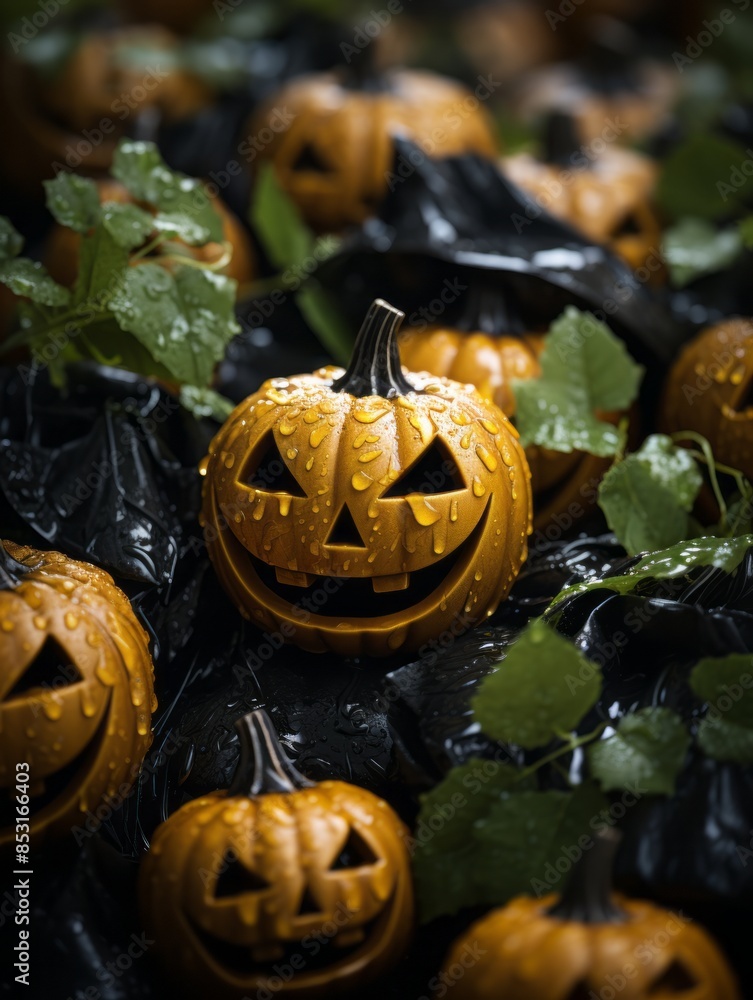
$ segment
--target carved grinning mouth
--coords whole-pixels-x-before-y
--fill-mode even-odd
[[[243,550],[260,580],[268,590],[292,605],[305,605],[313,599],[318,616],[331,618],[362,617],[376,618],[406,611],[420,604],[436,592],[451,590],[469,569],[478,550],[479,542],[486,529],[489,509],[488,504],[471,535],[449,555],[423,569],[393,577],[336,577],[308,574],[292,574],[264,562],[247,550]],[[321,605],[316,597],[317,592],[322,595]],[[398,584],[395,589],[385,589],[391,585]]]

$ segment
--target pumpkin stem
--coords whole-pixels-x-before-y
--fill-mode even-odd
[[[14,558],[6,548],[7,542],[0,540],[0,590],[14,589],[18,587],[24,576],[32,572],[37,567],[32,565],[28,565]]]
[[[581,145],[573,116],[565,111],[555,111],[548,116],[545,123],[543,140],[544,152],[544,159],[547,163],[572,167],[574,155]]]
[[[283,749],[276,731],[266,710],[261,707],[253,710],[236,721],[235,725],[238,732],[241,746],[240,759],[227,796],[244,796],[252,797],[272,793],[289,793],[303,788],[314,787],[312,783],[297,770]]]
[[[389,399],[416,391],[402,373],[397,343],[397,333],[405,314],[381,299],[376,299],[370,307],[355,342],[352,357],[344,374],[332,383],[333,391],[350,393],[353,397],[378,396]]]
[[[617,906],[612,897],[612,874],[614,859],[621,837],[617,831],[611,828],[596,836],[593,846],[584,852],[573,868],[568,884],[559,901],[548,910],[548,915],[562,920],[586,923],[617,923],[627,920],[627,914]]]

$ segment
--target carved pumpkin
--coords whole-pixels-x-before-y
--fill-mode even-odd
[[[415,649],[450,625],[462,630],[490,615],[509,589],[526,554],[531,505],[528,467],[516,433],[502,413],[467,386],[426,375],[401,372],[395,336],[404,314],[377,299],[360,330],[349,369],[325,368],[311,375],[272,380],[237,407],[213,441],[203,467],[205,474],[203,513],[208,549],[222,583],[245,616],[310,651],[333,650],[343,655],[386,655],[399,649]]]
[[[183,120],[208,106],[213,95],[205,83],[188,71],[170,66],[177,41],[166,29],[143,27],[88,33],[52,78],[21,57],[4,59],[0,71],[0,87],[4,95],[0,103],[0,123],[4,136],[0,165],[3,175],[16,186],[41,199],[44,194],[40,181],[53,177],[62,167],[97,177],[107,173],[120,137],[133,133],[135,120],[148,113],[153,124]],[[131,50],[147,49],[156,69],[146,71],[143,63],[134,60]],[[143,129],[146,117],[136,126]]]
[[[386,803],[365,790],[340,781],[309,782],[285,756],[267,713],[258,708],[236,722],[241,740],[241,757],[231,789],[194,800],[180,809],[158,829],[139,876],[143,919],[169,972],[199,997],[238,998],[264,995],[329,997],[362,985],[389,967],[407,946],[413,925],[413,898],[405,828]]]
[[[224,240],[232,247],[232,257],[220,272],[235,279],[241,286],[253,280],[255,269],[254,255],[249,237],[240,222],[219,198],[213,198],[213,205],[222,219]],[[78,260],[81,237],[76,231],[56,224],[48,238],[44,259],[48,272],[59,282],[70,287],[74,285],[78,271]],[[98,181],[100,202],[132,203],[132,198],[123,185],[113,180]],[[203,262],[216,262],[223,256],[224,248],[218,243],[209,243],[203,246],[192,247],[182,244],[186,252],[194,258]]]
[[[749,479],[753,479],[753,321],[743,318],[729,318],[703,331],[683,349],[670,372],[665,389],[661,412],[661,428],[668,432],[689,430],[698,432],[709,440],[715,458],[721,463],[742,471]]]
[[[139,625],[127,599],[104,571],[53,552],[40,552],[5,541],[0,546],[0,720],[3,737],[0,743],[0,785],[10,800],[15,782],[15,766],[22,761],[30,766],[30,821],[32,837],[65,835],[75,824],[90,824],[103,800],[121,800],[137,777],[140,764],[151,743],[151,715],[156,707],[153,688],[153,667],[144,630]],[[4,804],[0,844],[13,840],[9,801]]]
[[[366,81],[342,77],[335,73],[302,77],[289,83],[250,124],[249,135],[258,141],[258,160],[273,162],[279,183],[297,205],[305,220],[317,231],[334,231],[369,218],[388,189],[388,178],[393,166],[393,135],[398,133],[414,140],[430,156],[444,157],[464,153],[475,153],[491,157],[496,154],[496,144],[489,117],[478,99],[457,82],[425,72],[393,71]],[[282,125],[278,109],[284,108],[291,122]]]
[[[594,242],[608,245],[634,269],[643,267],[651,253],[655,251],[658,265],[661,242],[661,226],[651,201],[658,176],[658,167],[651,159],[631,150],[610,146],[591,158],[577,151],[578,143],[572,131],[572,119],[565,115],[549,118],[548,162],[542,162],[524,153],[502,159],[502,168],[513,182],[530,194],[545,211],[569,223]]]
[[[538,899],[519,897],[478,921],[451,949],[444,967],[447,976],[455,966],[464,970],[461,978],[454,977],[453,1000],[586,1000],[592,997],[620,996],[628,1000],[672,1000],[741,1000],[733,975],[715,942],[702,928],[688,918],[647,902],[611,894],[609,871],[617,833],[598,837],[576,866],[562,899],[555,894]],[[468,952],[481,956],[474,963],[467,960]]]
[[[511,381],[537,377],[540,373],[539,357],[545,345],[545,334],[540,332],[506,333],[518,325],[508,314],[499,292],[477,283],[472,285],[465,312],[455,327],[431,327],[404,331],[400,338],[400,354],[403,364],[411,371],[428,371],[435,375],[473,384],[484,398],[494,402],[514,422],[515,402]],[[534,524],[538,529],[549,523],[553,515],[566,511],[571,504],[578,504],[581,509],[593,503],[596,482],[610,465],[610,460],[580,452],[563,453],[533,445],[526,449],[534,498]]]

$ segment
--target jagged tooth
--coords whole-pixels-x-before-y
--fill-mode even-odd
[[[350,947],[360,944],[364,940],[365,936],[363,928],[353,928],[341,931],[332,938],[334,946],[343,948]]]
[[[410,579],[410,575],[408,572],[386,576],[377,576],[372,578],[372,582],[373,588],[376,593],[383,593],[395,591],[404,590],[408,588]]]
[[[290,570],[278,567],[275,567],[276,579],[280,584],[297,586],[305,588],[311,586],[315,580],[315,575],[297,571]]]

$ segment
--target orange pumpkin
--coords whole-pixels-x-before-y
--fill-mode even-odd
[[[660,418],[662,429],[669,433],[689,430],[698,432],[709,440],[715,458],[721,463],[740,470],[753,481],[753,321],[735,316],[703,331],[684,348],[672,367],[665,387]]]
[[[454,81],[425,72],[392,71],[365,83],[333,73],[296,78],[275,95],[268,107],[250,121],[249,134],[258,150],[257,160],[273,162],[279,183],[299,208],[305,220],[317,231],[335,231],[368,218],[386,193],[393,164],[393,135],[398,134],[412,138],[428,155],[442,157],[466,153],[495,156],[496,144],[491,122],[479,99]],[[284,108],[290,123],[282,126],[278,109]]]
[[[406,829],[387,804],[365,790],[340,781],[310,782],[286,758],[267,713],[259,708],[236,722],[242,744],[240,761],[231,789],[197,799],[180,809],[159,828],[140,872],[141,909],[147,930],[170,974],[194,996],[239,1000],[264,995],[326,998],[356,989],[391,966],[407,946],[413,925],[413,901]]]
[[[151,743],[151,714],[156,708],[153,686],[153,668],[146,637],[125,597],[106,572],[55,552],[40,552],[8,542],[0,542],[0,724],[3,736],[0,746],[0,788],[11,797],[18,762],[28,764],[31,836],[36,838],[66,835],[77,822],[90,826],[100,804],[113,796],[119,801],[137,778],[140,765]],[[0,829],[0,845],[12,841],[16,830],[10,824]]]
[[[348,369],[325,368],[311,375],[272,380],[237,407],[213,441],[203,467],[205,475],[203,513],[208,550],[221,581],[244,615],[315,653],[331,649],[345,655],[387,655],[399,649],[416,649],[450,625],[463,629],[491,614],[509,589],[526,554],[531,505],[528,467],[516,433],[502,413],[467,386],[428,375],[401,372],[395,337],[404,314],[377,299],[361,328]]]
[[[618,995],[625,1000],[741,1000],[735,979],[717,945],[703,929],[682,915],[676,915],[650,902],[612,894],[609,875],[616,834],[613,830],[610,836],[599,837],[577,865],[562,899],[554,894],[538,899],[519,897],[478,921],[453,946],[442,971],[453,981],[453,1000],[582,1000]],[[466,961],[469,954],[481,956],[474,962]],[[456,967],[463,971],[459,978],[451,975]]]

